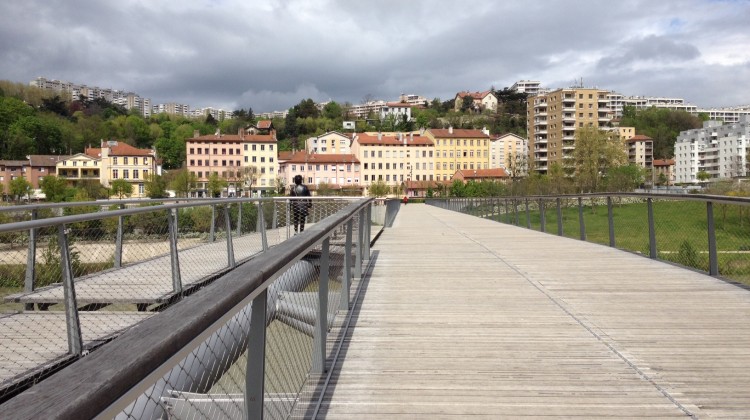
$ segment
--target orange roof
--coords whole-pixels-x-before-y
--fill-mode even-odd
[[[359,161],[354,154],[308,154],[304,151],[300,151],[295,153],[288,159],[288,163],[307,164],[334,164],[359,163]]]
[[[388,102],[386,105],[389,107],[402,107],[407,108],[411,107],[411,105],[407,103],[403,102]]]
[[[628,142],[647,141],[652,141],[653,139],[647,136],[643,135],[634,135],[634,136],[624,141]]]
[[[507,172],[502,168],[494,168],[492,169],[463,170],[457,171],[455,176],[460,174],[462,178],[467,179],[475,179],[498,178],[507,178],[508,176]]]
[[[92,148],[88,147],[90,148],[86,148],[84,153],[89,156],[95,158],[101,158],[101,148]]]
[[[126,143],[121,142],[117,142],[117,145],[113,146],[110,146],[110,156],[154,156],[154,151],[150,149],[140,149],[132,146]]]
[[[430,146],[434,144],[430,139],[425,136],[419,135],[412,135],[404,132],[401,141],[397,135],[381,135],[379,140],[378,135],[374,135],[362,133],[356,136],[356,141],[361,145],[391,145],[395,146],[400,145],[423,145]]]
[[[449,133],[449,129],[431,129],[429,130],[435,138],[488,138],[489,140],[489,135],[484,133],[482,130],[472,129],[452,129],[453,133]]]
[[[286,161],[291,159],[294,153],[295,152],[289,151],[279,151],[278,154],[278,160],[281,161]]]
[[[461,98],[468,96],[472,97],[473,99],[480,100],[482,99],[491,93],[491,92],[492,91],[488,90],[487,91],[479,92],[471,92],[463,91],[458,93],[457,96]]]
[[[259,129],[270,129],[272,126],[272,121],[270,120],[260,120],[259,122],[258,120],[257,127]]]
[[[264,134],[253,134],[255,135],[247,134],[239,135],[235,134],[231,135],[227,134],[212,134],[210,135],[205,135],[186,139],[186,142],[207,142],[211,141],[234,142],[240,143],[244,142],[275,143],[277,142],[276,138],[272,135]]]
[[[674,159],[657,159],[653,160],[653,166],[671,166],[675,163]]]

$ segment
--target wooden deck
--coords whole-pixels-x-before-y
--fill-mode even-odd
[[[356,306],[353,322],[318,417],[327,419],[458,418],[487,419],[528,417],[631,418],[750,418],[750,292],[711,277],[615,249],[505,225],[424,205],[403,205],[393,227],[384,231],[373,248],[374,268],[365,282],[366,292]]]

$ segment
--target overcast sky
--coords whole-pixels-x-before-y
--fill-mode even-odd
[[[581,83],[629,95],[680,97],[702,108],[750,104],[750,0],[653,0],[621,1],[556,0],[494,1],[392,0],[367,1],[347,0],[158,0],[19,0],[0,4],[0,79],[27,83],[38,76],[134,92],[157,103],[178,102],[195,108],[212,106],[229,110],[251,107],[255,113],[286,109],[304,99],[359,103],[366,97],[395,101],[401,92],[449,100],[459,91],[509,87],[517,80],[537,80],[550,89]]]

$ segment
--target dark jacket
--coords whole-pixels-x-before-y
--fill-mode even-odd
[[[302,214],[307,214],[308,210],[312,205],[312,201],[308,199],[303,200],[291,200],[290,207],[295,211]],[[311,194],[307,186],[303,184],[299,184],[291,186],[290,193],[290,197],[310,197]]]

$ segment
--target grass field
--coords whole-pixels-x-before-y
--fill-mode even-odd
[[[659,258],[705,271],[709,268],[708,248],[707,211],[705,203],[694,201],[654,200],[653,206],[656,246]],[[719,268],[719,272],[722,277],[750,285],[750,207],[735,205],[716,204],[713,208]],[[648,209],[646,200],[634,202],[613,205],[615,247],[622,249],[649,255]],[[609,245],[608,209],[605,201],[601,199],[593,203],[588,199],[583,202],[583,216],[587,241]],[[579,213],[577,200],[562,200],[563,236],[580,239]],[[545,204],[545,229],[547,233],[558,234],[558,220],[556,203],[548,200]],[[531,229],[541,230],[541,217],[537,205],[529,212]],[[527,225],[525,206],[521,203],[518,208],[519,226]],[[504,222],[515,223],[515,214],[492,216]],[[487,215],[489,209],[484,209]]]

